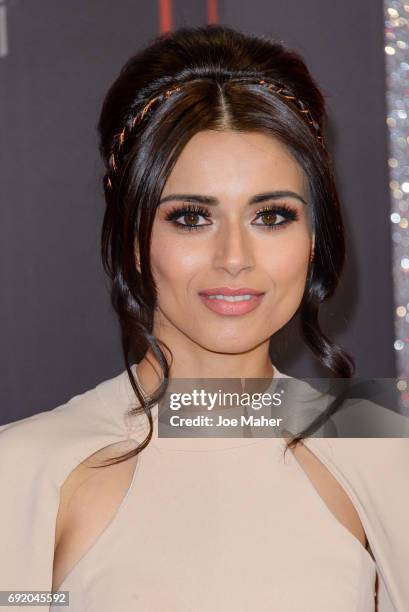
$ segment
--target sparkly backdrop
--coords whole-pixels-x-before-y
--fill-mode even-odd
[[[395,291],[395,338],[394,345],[396,356],[398,377],[397,382],[404,413],[409,414],[409,242],[409,135],[408,125],[409,105],[409,2],[402,0],[385,0],[385,37],[387,121],[389,133],[389,167],[391,203],[391,212],[390,216],[393,247],[393,275]]]

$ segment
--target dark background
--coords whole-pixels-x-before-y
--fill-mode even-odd
[[[0,267],[2,336],[0,400],[2,424],[61,404],[124,369],[119,344],[119,329],[110,302],[98,252],[104,204],[100,179],[103,171],[98,155],[96,125],[103,97],[126,59],[160,31],[159,3],[130,0],[73,0],[62,2],[51,0],[10,0],[7,4],[9,54],[0,60],[1,207],[0,224],[2,231]],[[337,169],[338,183],[346,221],[348,258],[343,280],[335,297],[323,308],[321,320],[324,331],[355,356],[359,377],[395,377],[388,176],[383,27],[383,5],[381,0],[305,0],[285,0],[223,0],[217,4],[219,22],[252,33],[276,37],[301,53],[326,96],[331,123],[329,138]],[[295,325],[273,340],[274,362],[283,372],[300,377],[322,375],[309,352],[302,347]],[[207,2],[173,1],[173,26],[207,24]]]

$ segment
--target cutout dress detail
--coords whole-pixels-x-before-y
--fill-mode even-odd
[[[374,557],[330,511],[289,449],[284,456],[284,438],[160,438],[157,432],[157,406],[153,409],[154,435],[148,446],[139,454],[130,485],[110,522],[63,579],[60,589],[70,591],[70,612],[224,612],[228,611],[287,612],[406,612],[409,608],[409,542],[407,524],[409,513],[408,469],[409,459],[408,439],[307,439],[306,445],[341,484],[359,514]],[[54,409],[0,428],[0,479],[5,501],[0,507],[2,551],[0,559],[0,590],[51,590],[55,524],[59,502],[59,488],[74,467],[99,449],[128,438],[141,442],[147,431],[146,418],[125,416],[134,399],[126,371]],[[378,573],[379,588],[375,599],[375,581]],[[24,605],[24,610],[39,609]],[[61,606],[49,607],[54,612]]]

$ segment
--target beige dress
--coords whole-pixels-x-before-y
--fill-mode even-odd
[[[162,438],[158,436],[157,405],[153,411],[155,427],[153,440],[139,456],[132,482],[110,523],[70,571],[59,588],[70,592],[70,606],[48,608],[76,612],[405,612],[409,611],[409,439],[306,439],[306,445],[336,477],[353,502],[369,540],[371,553],[334,517],[291,452],[283,456],[284,438]],[[55,529],[60,487],[68,475],[81,461],[103,447],[125,439],[142,440],[146,432],[146,418],[125,415],[135,397],[125,371],[50,411],[0,427],[0,462],[2,493],[0,512],[1,537],[0,590],[51,590]],[[12,609],[37,610],[45,608],[16,606]],[[375,597],[377,574],[379,587]]]

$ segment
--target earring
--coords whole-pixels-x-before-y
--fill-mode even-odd
[[[310,255],[309,262],[311,263],[313,261],[314,257],[314,250],[312,250]]]

